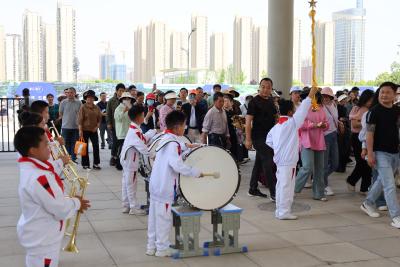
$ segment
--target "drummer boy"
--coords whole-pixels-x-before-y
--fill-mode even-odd
[[[126,136],[124,142],[121,152],[120,162],[123,168],[122,189],[122,195],[123,213],[129,213],[129,215],[137,215],[141,216],[146,215],[146,211],[140,208],[140,206],[137,202],[136,194],[137,188],[137,177],[139,165],[139,157],[142,155],[147,157],[151,156],[148,150],[147,143],[157,132],[153,129],[146,132],[146,134],[143,134],[140,126],[144,121],[144,107],[141,105],[135,105],[128,111],[128,115],[131,121],[130,127]]]
[[[146,254],[150,256],[165,257],[171,257],[175,251],[170,248],[169,236],[172,228],[172,219],[171,206],[174,200],[174,189],[176,186],[179,173],[186,176],[198,178],[204,176],[201,172],[195,168],[185,165],[182,160],[181,153],[185,147],[192,148],[196,145],[184,145],[180,143],[178,137],[184,134],[186,121],[184,113],[177,111],[173,111],[166,116],[166,127],[165,133],[156,150],[156,157],[152,171],[150,181],[150,203],[148,223],[148,241]]]
[[[298,131],[303,124],[311,106],[311,100],[315,95],[319,88],[315,87],[310,90],[308,98],[304,100],[296,111],[293,102],[288,100],[282,101],[280,105],[280,113],[281,115],[278,122],[267,135],[266,144],[274,150],[274,156],[273,160],[277,166],[276,205],[275,218],[282,220],[295,220],[298,218],[290,212],[293,201],[296,172],[296,167],[299,157],[298,148],[299,150],[299,140]]]

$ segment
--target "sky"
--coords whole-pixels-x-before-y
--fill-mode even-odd
[[[76,10],[77,53],[80,63],[80,73],[97,77],[99,70],[98,57],[101,51],[101,42],[108,41],[116,52],[124,49],[127,53],[127,61],[128,67],[133,67],[134,31],[138,25],[147,25],[152,19],[166,22],[171,29],[178,31],[189,31],[191,14],[208,15],[208,26],[209,36],[213,32],[226,32],[232,38],[234,15],[253,16],[253,23],[259,25],[267,25],[268,19],[268,0],[147,0],[143,1],[133,0],[67,0],[63,2],[73,5]],[[400,42],[399,23],[400,0],[364,0],[364,6],[366,10],[365,65],[364,80],[374,79],[379,73],[390,70],[390,64],[395,60]],[[44,23],[56,24],[56,12],[57,0],[0,0],[0,25],[4,25],[6,33],[22,33],[22,15],[26,8],[41,14]],[[310,20],[308,16],[309,7],[308,0],[295,0],[295,17],[302,19],[302,57],[310,55]],[[317,4],[317,19],[324,21],[331,20],[333,12],[357,6],[355,0],[319,0]],[[232,40],[229,45],[231,51]]]

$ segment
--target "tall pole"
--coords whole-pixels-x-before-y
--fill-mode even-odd
[[[187,55],[187,83],[189,83],[190,71],[190,40],[192,33],[196,31],[196,28],[193,28],[189,34],[188,37]]]
[[[309,15],[311,19],[311,27],[312,45],[311,49],[312,61],[312,87],[318,87],[316,71],[317,64],[316,60],[316,47],[315,26],[315,21],[316,9],[315,11],[317,1],[313,0],[310,0],[309,4],[311,9],[309,13]],[[312,100],[312,109],[314,110],[318,110],[318,106],[317,101],[315,95]]]

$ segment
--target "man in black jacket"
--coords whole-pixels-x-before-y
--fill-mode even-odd
[[[186,126],[185,135],[187,135],[192,142],[197,143],[201,143],[200,135],[201,135],[202,126],[205,114],[206,114],[202,108],[198,105],[197,104],[196,96],[196,92],[191,92],[189,95],[189,103],[187,103],[183,104],[182,109],[183,112],[186,116]]]

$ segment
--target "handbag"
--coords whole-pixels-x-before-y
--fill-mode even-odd
[[[80,137],[80,139],[75,143],[74,152],[77,155],[79,155],[83,157],[87,155],[87,144],[83,138],[84,137]]]

